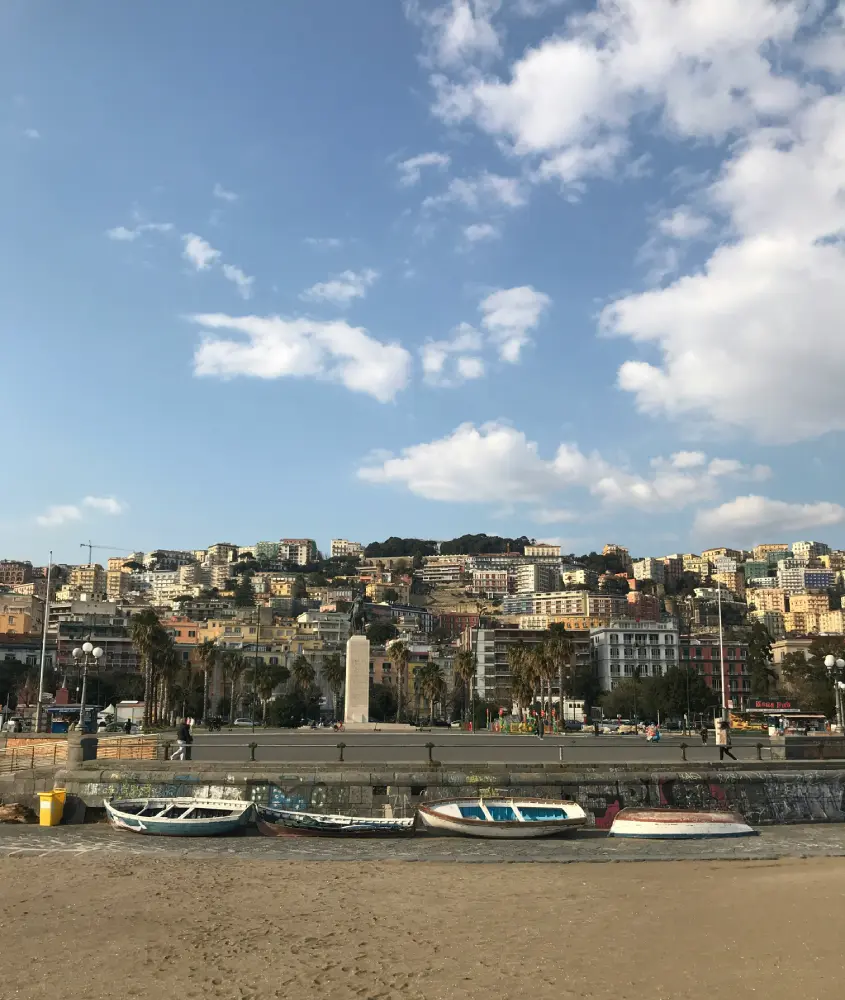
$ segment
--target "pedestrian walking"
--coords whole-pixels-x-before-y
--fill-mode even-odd
[[[724,733],[724,742],[719,747],[720,761],[723,761],[725,755],[726,755],[736,762],[737,759],[732,752],[732,740],[730,727],[726,726],[723,731]]]
[[[544,737],[544,721],[541,713],[538,713],[537,718],[537,736],[541,741]]]
[[[124,733],[127,735],[131,735],[132,727],[132,722],[131,717],[125,720],[123,727]]]
[[[177,744],[177,748],[171,756],[169,760],[174,760],[187,761],[191,760],[191,746],[193,739],[190,728],[185,719],[180,719],[176,730]]]
[[[702,724],[700,732],[700,736],[702,744],[706,746],[708,739],[708,732],[706,724]]]

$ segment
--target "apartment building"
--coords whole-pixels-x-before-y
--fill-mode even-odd
[[[517,567],[516,572],[516,592],[520,594],[539,592],[551,592],[560,590],[561,584],[561,575],[559,569],[553,565],[538,563],[531,563]]]
[[[682,555],[683,565],[683,571],[686,572],[697,574],[701,581],[705,581],[710,576],[711,568],[711,564],[709,560],[693,553]]]
[[[827,554],[823,554],[817,558],[820,565],[826,568],[839,571],[845,570],[845,552],[839,551],[834,551]]]
[[[350,626],[348,614],[343,612],[322,612],[308,611],[299,615],[296,620],[299,624],[309,627],[321,641],[338,645],[346,642],[350,634]]]
[[[830,611],[830,602],[827,594],[808,594],[791,594],[789,604],[789,610],[793,612],[799,612],[810,613],[820,615]]]
[[[826,543],[815,541],[798,541],[791,544],[791,548],[794,558],[804,560],[805,562],[830,553],[830,547]]]
[[[747,591],[746,596],[749,606],[753,604],[754,608],[758,611],[774,611],[782,613],[788,610],[788,596],[786,590],[779,588],[757,588],[752,591]]]
[[[611,690],[623,680],[638,676],[660,676],[678,662],[679,631],[676,623],[639,622],[631,620],[617,620],[608,625],[592,630],[590,635],[594,662],[600,687],[605,691]]]
[[[330,545],[330,557],[335,558],[358,557],[362,556],[364,552],[364,547],[362,543],[351,541],[344,539],[332,539]]]
[[[106,594],[106,574],[104,568],[98,564],[89,564],[72,567],[69,575],[68,586],[72,592],[88,594],[98,598]]]
[[[689,638],[683,637],[680,644],[680,658],[679,663],[682,668],[694,669],[721,700],[722,694],[722,675],[719,638],[717,634],[707,635],[701,634]],[[725,663],[725,674],[728,687],[728,707],[741,708],[750,694],[750,678],[747,661],[748,655],[747,643],[728,641],[723,644]]]
[[[721,547],[702,551],[701,556],[710,562],[715,563],[716,559],[722,557],[732,558],[738,561],[742,561],[742,551]]]
[[[164,550],[158,549],[146,554],[143,561],[145,568],[152,571],[175,571],[181,566],[186,565],[195,561],[194,551],[178,550]]]
[[[674,582],[679,581],[684,571],[683,564],[683,555],[679,554],[672,554],[663,558],[664,570],[664,578],[665,582]]]
[[[789,545],[785,543],[768,543],[754,546],[752,553],[754,560],[768,560],[768,557],[773,553],[777,554],[777,559],[785,558],[789,551]]]
[[[527,558],[560,558],[561,554],[561,546],[542,542],[530,545],[526,545],[524,549],[524,556]]]
[[[440,613],[438,621],[438,627],[446,632],[450,638],[460,635],[468,629],[474,629],[479,627],[481,619],[479,614],[473,613],[454,611]]]
[[[736,558],[728,556],[718,556],[713,562],[713,569],[715,573],[737,573],[739,562]]]
[[[106,596],[109,601],[117,601],[132,589],[133,578],[133,574],[120,569],[116,570],[106,570]]]
[[[434,586],[460,583],[465,565],[459,561],[439,562],[426,563],[421,569],[415,571],[415,576],[427,584]]]
[[[33,570],[31,562],[26,561],[4,560],[0,560],[0,586],[12,587],[21,584],[29,583],[33,578]]]
[[[317,549],[316,542],[311,539],[282,538],[278,544],[279,560],[297,565],[305,565],[315,562],[317,558]]]
[[[662,559],[654,558],[645,558],[633,563],[633,572],[635,580],[648,580],[658,583],[665,583],[665,566]]]
[[[663,613],[663,602],[661,598],[635,591],[629,593],[626,597],[628,605],[627,617],[645,621],[660,621]]]
[[[753,579],[764,578],[768,577],[769,569],[768,561],[764,559],[762,560],[752,559],[747,561],[741,566],[746,579],[746,584]]]
[[[819,615],[819,628],[822,633],[845,633],[845,610],[839,609],[824,612]]]
[[[564,626],[568,632],[582,631],[587,632],[593,628],[598,628],[608,624],[608,619],[604,616],[568,615],[524,614],[519,617],[518,628],[525,630],[547,630],[554,624],[559,624]]]
[[[582,568],[564,569],[559,575],[563,588],[579,585],[593,587],[597,586],[598,580],[598,574],[593,570]],[[542,588],[545,589],[555,589],[553,588]]]
[[[279,559],[279,545],[278,541],[257,541],[254,546],[255,558],[265,563],[275,564]]]
[[[206,551],[205,561],[213,565],[223,565],[232,563],[237,561],[238,553],[238,546],[231,543],[216,543],[208,547]]]
[[[729,572],[714,572],[711,577],[714,584],[718,584],[740,597],[744,597],[746,592],[746,581],[744,573],[735,571]]]
[[[749,613],[750,619],[760,622],[766,629],[773,640],[781,639],[786,633],[784,621],[784,613],[780,611],[770,611],[756,610]]]
[[[474,570],[472,574],[472,587],[474,592],[490,596],[502,596],[510,593],[513,588],[514,575],[506,569],[496,569],[494,570]]]
[[[4,616],[5,628],[0,627],[0,631],[8,631],[11,626],[18,635],[30,630],[40,632],[43,626],[44,606],[44,600],[34,595],[25,595],[13,593],[0,593],[0,615]],[[25,618],[29,623],[29,628],[25,630],[22,626]],[[14,622],[9,621],[10,615]]]
[[[819,567],[809,567],[801,564],[799,560],[793,558],[779,561],[777,573],[778,587],[785,590],[791,594],[809,590],[823,590],[834,586],[836,577],[836,571]]]
[[[23,635],[33,632],[33,624],[31,614],[21,611],[0,611],[0,634],[17,635]]]
[[[789,611],[784,614],[784,628],[786,633],[810,634],[817,634],[820,630],[820,614],[808,612]]]
[[[614,543],[608,543],[603,546],[602,553],[603,556],[613,556],[619,559],[626,568],[631,569],[632,561],[628,548]]]

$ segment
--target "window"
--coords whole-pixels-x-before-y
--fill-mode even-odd
[[[269,659],[269,663],[274,666],[278,665],[278,657],[272,656]]]
[[[189,630],[187,634],[189,638],[195,638],[196,636],[196,631],[192,630]]]
[[[619,649],[617,648],[611,648],[610,653],[611,658],[618,658],[620,654]]]
[[[674,649],[665,649],[665,660],[674,660],[675,656],[675,652]]]
[[[659,644],[659,634],[649,634],[648,639],[650,644]]]
[[[630,646],[625,645],[627,646],[624,647],[624,652],[625,656],[632,656],[633,654],[633,648]]]
[[[634,672],[634,664],[630,663],[624,663],[624,674],[627,676],[633,676]]]
[[[651,655],[653,659],[660,659],[660,648],[653,648],[651,651]]]
[[[668,645],[674,645],[674,635],[668,634],[665,637],[665,644]]]
[[[628,634],[624,634],[624,641],[627,645],[633,642],[633,634],[629,633]]]
[[[610,643],[613,644],[618,644],[619,642],[619,635],[613,632],[610,636]]]
[[[645,659],[648,655],[648,651],[644,648],[639,648],[637,654],[639,659]]]
[[[9,615],[8,620],[9,625],[11,625],[15,624],[15,616],[11,615]]]
[[[610,671],[611,675],[619,676],[620,671],[620,665],[617,663],[612,663],[610,667]]]

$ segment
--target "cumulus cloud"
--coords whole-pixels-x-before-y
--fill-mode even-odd
[[[73,522],[82,520],[86,509],[111,516],[116,516],[126,511],[126,505],[113,497],[86,496],[79,503],[54,505],[48,507],[46,511],[35,518],[37,524],[43,527],[58,527]]]
[[[457,204],[471,210],[476,210],[499,207],[514,208],[524,205],[527,199],[523,182],[520,178],[502,175],[487,171],[483,171],[477,175],[466,178],[453,178],[445,192],[425,198],[422,205],[425,210],[439,209],[450,205]]]
[[[640,508],[649,511],[679,509],[715,496],[721,480],[704,467],[682,470],[669,459],[655,458],[649,476],[642,476],[610,464],[597,452],[585,453],[575,444],[562,442],[552,458],[542,458],[538,446],[522,432],[506,424],[496,421],[479,426],[467,422],[445,437],[405,448],[399,455],[373,455],[359,469],[358,476],[371,483],[399,485],[416,495],[439,501],[537,504],[540,511],[555,509],[548,501],[573,488],[580,488],[607,506]]]
[[[271,379],[283,377],[308,377],[341,383],[352,391],[368,394],[381,402],[388,402],[408,384],[412,356],[400,344],[379,341],[369,335],[363,328],[353,327],[343,321],[322,322],[307,318],[284,318],[277,316],[231,316],[220,314],[195,315],[192,320],[204,329],[204,338],[194,354],[194,373],[198,376],[231,377],[240,375]],[[217,335],[219,330],[241,335],[237,338]]]
[[[239,196],[236,192],[226,189],[219,183],[215,183],[213,190],[213,196],[220,200],[231,203],[239,200]]]
[[[136,240],[145,232],[167,233],[172,232],[174,228],[173,223],[140,223],[132,227],[118,226],[106,231],[106,236],[110,239],[116,241],[132,242]]]
[[[491,21],[500,8],[501,0],[452,0],[432,6],[430,0],[406,0],[406,9],[411,19],[422,26],[424,30],[428,57],[431,63],[452,69],[460,68],[473,59],[493,57],[501,53],[501,41],[498,31]]]
[[[464,238],[469,244],[473,244],[485,241],[497,239],[502,235],[497,226],[487,223],[467,225],[463,231]]]
[[[109,515],[115,516],[124,512],[126,508],[125,504],[112,497],[98,497],[89,495],[84,498],[82,502],[83,506],[90,508]]]
[[[317,283],[302,293],[300,299],[317,302],[328,302],[340,307],[349,305],[353,300],[364,297],[379,275],[374,269],[366,269],[359,272],[347,270],[325,282]]]
[[[522,348],[530,341],[529,333],[537,327],[544,312],[551,303],[551,298],[529,286],[521,286],[507,289],[500,289],[487,296],[479,305],[483,315],[482,324],[497,346],[500,358],[510,363],[518,362]]]
[[[192,264],[197,271],[206,271],[221,258],[221,252],[213,247],[204,238],[192,233],[183,235],[184,248],[182,256]]]
[[[788,535],[839,524],[845,522],[845,507],[832,502],[820,502],[804,504],[779,501],[756,495],[738,497],[717,507],[699,512],[695,521],[695,531],[703,537],[718,538],[721,544],[752,545],[772,537]]]
[[[404,186],[413,186],[420,181],[423,167],[435,167],[442,170],[450,166],[451,160],[449,155],[438,152],[428,152],[400,161],[397,165],[400,176],[400,183]]]
[[[420,349],[424,380],[430,384],[440,386],[455,386],[465,381],[483,377],[485,368],[482,359],[474,354],[482,349],[483,336],[469,324],[463,323],[455,330],[452,338],[448,340],[428,341]]]
[[[222,270],[225,278],[229,281],[235,284],[242,297],[247,300],[251,297],[253,286],[255,279],[251,276],[247,276],[241,268],[230,264],[222,264]]]
[[[677,240],[684,241],[697,239],[706,234],[710,228],[711,222],[707,217],[700,215],[687,208],[682,207],[676,209],[673,213],[660,219],[658,223],[658,231],[665,236]]]

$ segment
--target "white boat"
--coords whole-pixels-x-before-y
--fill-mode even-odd
[[[115,829],[149,835],[178,836],[210,836],[231,833],[250,822],[253,816],[254,806],[252,802],[236,800],[201,799],[186,797],[172,797],[114,801],[105,800],[104,804],[109,821]]]
[[[414,818],[359,817],[335,814],[320,814],[281,809],[268,806],[258,808],[257,825],[260,833],[266,836],[287,836],[291,835],[384,836],[409,835],[414,832]]]
[[[423,803],[418,806],[418,814],[425,827],[434,830],[478,837],[508,839],[541,837],[561,833],[586,824],[587,816],[582,807],[575,802],[533,798],[480,797],[476,798],[455,798]]]
[[[610,831],[610,836],[633,838],[680,839],[751,836],[756,833],[737,812],[696,810],[679,808],[625,808],[615,815]]]

